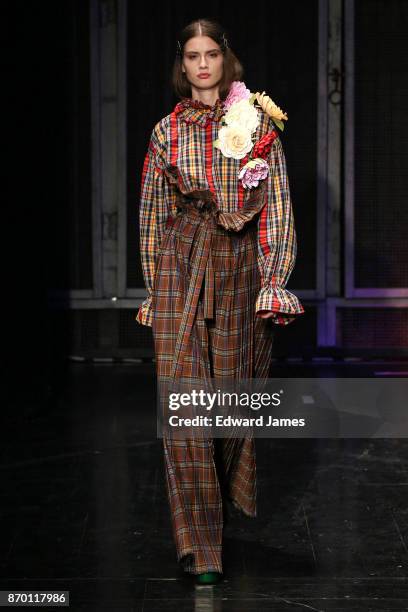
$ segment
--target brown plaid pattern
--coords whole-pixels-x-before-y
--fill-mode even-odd
[[[197,232],[213,218],[211,214],[198,211],[192,204],[185,203],[183,210],[165,230],[157,261],[157,268],[152,295],[153,327],[157,374],[160,381],[172,381],[175,371],[178,378],[192,382],[197,379],[267,377],[273,344],[273,326],[270,320],[257,317],[255,311],[255,298],[259,290],[260,278],[257,260],[257,221],[256,217],[246,223],[239,232],[225,229],[222,225],[210,223],[211,251],[214,287],[212,293],[212,318],[205,318],[205,273],[202,269],[203,285],[197,285],[196,270],[200,268],[202,243],[197,239]],[[165,435],[163,439],[167,489],[171,510],[173,530],[178,559],[186,571],[197,573],[208,571],[222,571],[223,500],[227,497],[247,516],[256,517],[256,483],[255,442],[253,438],[197,439],[176,440]],[[187,309],[186,304],[188,295],[197,296]]]
[[[170,382],[176,378],[188,381],[216,379],[266,378],[268,374],[272,350],[274,323],[286,324],[304,311],[299,301],[284,288],[296,255],[296,240],[283,151],[277,133],[269,156],[270,175],[253,190],[244,190],[237,180],[239,169],[247,161],[224,157],[212,144],[217,135],[222,109],[218,103],[212,108],[196,107],[185,101],[154,127],[143,169],[140,211],[140,237],[142,265],[148,294],[136,317],[139,323],[152,326],[158,380]],[[167,434],[163,437],[166,483],[178,560],[188,572],[222,571],[223,503],[227,498],[248,517],[256,517],[256,475],[255,442],[252,437],[219,439],[203,438],[173,439]],[[260,110],[261,122],[256,134],[256,141],[274,128],[272,121]],[[275,318],[263,319],[256,313],[263,309],[275,311]]]

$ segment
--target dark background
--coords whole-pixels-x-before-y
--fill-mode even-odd
[[[93,288],[91,197],[92,193],[90,21],[88,1],[64,0],[60,2],[8,3],[4,21],[5,57],[4,83],[9,110],[5,119],[8,194],[4,199],[5,271],[4,281],[3,370],[6,388],[46,396],[64,374],[64,362],[73,352],[89,359],[99,355],[152,357],[151,331],[133,321],[140,299],[116,312],[108,324],[117,330],[110,346],[100,340],[106,334],[108,310],[70,309],[68,296],[56,310],[49,302],[49,293]],[[318,2],[257,3],[257,10],[238,11],[232,3],[209,2],[203,7],[192,7],[187,3],[127,3],[127,184],[126,287],[144,288],[138,252],[138,197],[143,159],[153,124],[170,112],[177,101],[170,87],[170,76],[178,30],[194,17],[213,16],[226,25],[231,44],[246,69],[243,79],[251,90],[266,90],[291,117],[282,136],[287,161],[298,236],[298,260],[289,285],[298,295],[306,291],[312,298],[300,298],[308,310],[302,320],[277,333],[276,355],[310,355],[319,351],[318,308],[329,296],[314,296],[318,261],[317,177]],[[407,2],[362,1],[355,3],[355,237],[355,287],[383,289],[383,293],[407,287],[407,150],[408,136],[406,107],[408,88],[406,41]],[[336,310],[336,343],[331,346],[332,352],[382,355],[394,349],[397,355],[406,355],[408,322],[405,302],[390,301],[389,305],[371,299],[364,308],[340,307]],[[345,225],[342,217],[342,260],[344,264]],[[345,297],[343,268],[339,298]],[[342,114],[343,129],[349,119]],[[341,172],[344,179],[344,153]]]

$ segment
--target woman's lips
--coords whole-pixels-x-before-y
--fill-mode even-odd
[[[201,73],[203,74],[199,74],[198,77],[201,78],[209,78],[210,75],[207,73]]]

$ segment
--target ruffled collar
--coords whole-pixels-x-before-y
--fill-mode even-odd
[[[219,122],[225,111],[224,108],[224,103],[219,97],[216,101],[214,105],[209,105],[197,100],[193,100],[192,98],[182,98],[182,100],[175,106],[174,111],[175,114],[180,116],[180,118],[187,123],[195,123],[204,127],[208,124],[209,120]]]

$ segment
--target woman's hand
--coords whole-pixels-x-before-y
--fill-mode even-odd
[[[272,311],[258,311],[257,315],[258,314],[261,318],[267,319],[265,318],[270,318],[276,316],[276,313]]]

